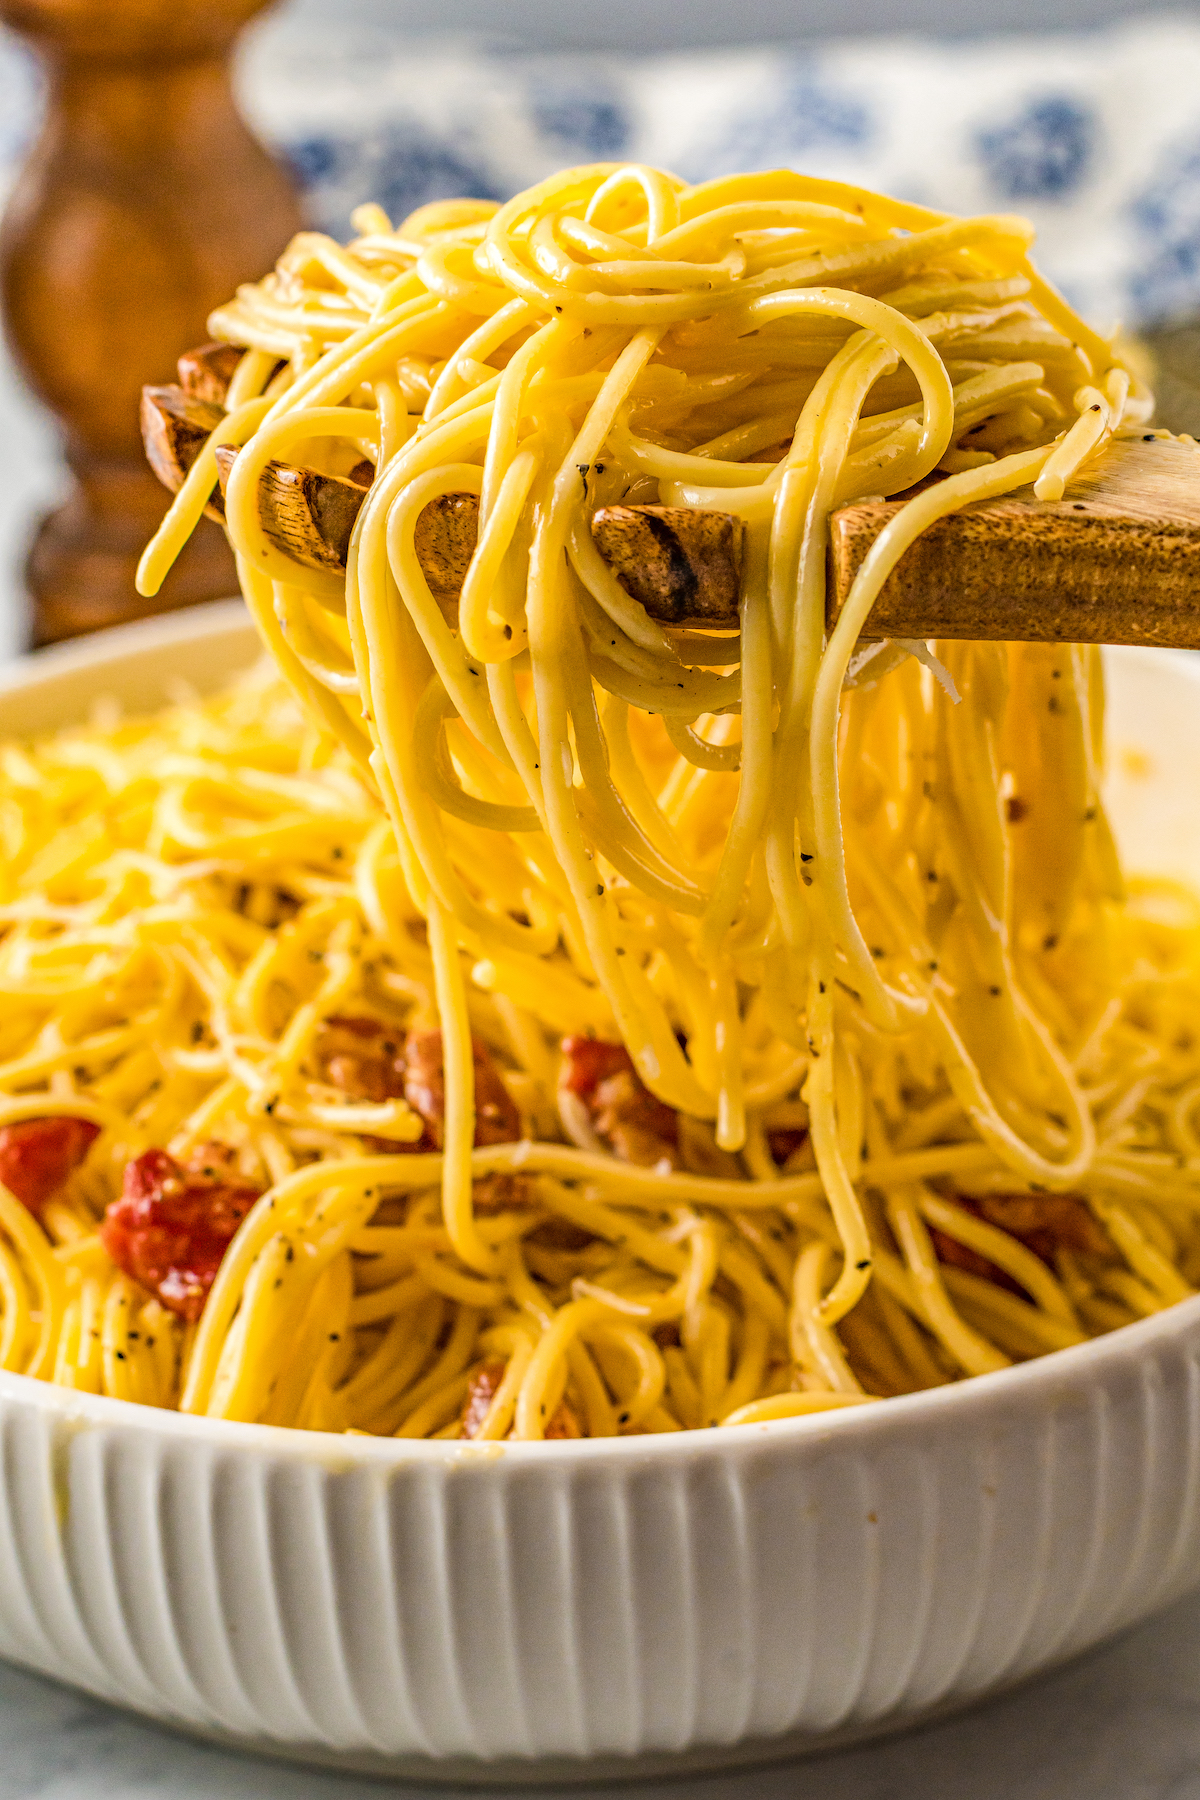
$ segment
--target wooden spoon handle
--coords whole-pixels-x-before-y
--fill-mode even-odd
[[[1040,502],[1028,487],[996,500],[977,502],[935,523],[906,551],[879,593],[864,628],[864,636],[1168,645],[1200,649],[1200,448],[1190,440],[1145,434],[1114,442],[1076,477],[1062,502]],[[615,506],[598,510],[591,524],[597,546],[622,585],[658,623],[712,630],[737,629],[742,521],[722,511],[652,506]],[[362,464],[352,480],[271,462],[259,487],[260,518],[268,540],[293,560],[323,572],[344,570],[352,529],[370,480],[370,464]],[[211,346],[180,361],[185,385],[143,391],[143,432],[148,459],[165,484],[177,489],[205,437],[222,415],[216,396],[228,361]],[[416,554],[446,617],[456,620],[459,595],[477,538],[478,499],[466,493],[441,496],[422,511],[416,530]],[[895,500],[852,504],[831,515],[827,623],[835,623],[870,547],[904,502]],[[237,451],[218,450],[222,489]]]
[[[1062,501],[1038,501],[1029,486],[998,499],[975,503],[934,523],[905,552],[875,601],[864,630],[871,636],[1126,644],[1200,648],[1200,447],[1190,440],[1148,434],[1116,440],[1074,477]],[[903,502],[891,501],[846,506],[830,521],[829,623],[838,616],[866,554]]]

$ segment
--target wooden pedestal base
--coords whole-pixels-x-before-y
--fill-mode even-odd
[[[143,549],[162,519],[169,496],[144,466],[121,464],[88,469],[65,504],[42,519],[28,556],[26,578],[34,603],[32,641],[34,648],[140,617],[237,593],[234,557],[218,524],[203,520],[172,569],[158,595],[148,600],[135,593],[134,576]]]
[[[266,0],[0,0],[0,17],[33,42],[47,67],[48,101],[44,126],[13,191],[0,234],[0,274],[10,345],[29,383],[62,422],[77,487],[65,505],[42,523],[28,562],[35,641],[41,643],[236,591],[233,561],[217,526],[205,523],[154,601],[141,599],[132,585],[138,559],[168,500],[144,463],[139,426],[140,386],[172,380],[177,356],[205,339],[207,314],[245,282],[263,274],[302,221],[290,177],[251,135],[235,108],[229,76],[235,36]]]

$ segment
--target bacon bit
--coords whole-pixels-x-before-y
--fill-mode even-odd
[[[441,1031],[410,1032],[401,1043],[399,1035],[374,1018],[339,1016],[325,1020],[317,1039],[316,1054],[323,1078],[348,1096],[377,1104],[402,1097],[426,1125],[420,1140],[406,1143],[373,1138],[363,1140],[381,1153],[427,1152],[442,1148],[445,1098]],[[473,1038],[476,1119],[475,1145],[518,1141],[521,1135],[520,1114],[485,1044]]]
[[[999,1228],[1023,1244],[1051,1268],[1055,1268],[1057,1251],[1065,1249],[1111,1257],[1114,1247],[1082,1197],[1069,1194],[990,1194],[977,1197],[955,1196],[955,1203],[973,1216]],[[931,1227],[931,1234],[940,1260],[978,1275],[1023,1297],[1025,1292],[1015,1281],[979,1253]]]
[[[619,1159],[642,1166],[653,1166],[664,1159],[674,1164],[678,1153],[678,1117],[675,1111],[649,1092],[631,1070],[615,1073],[599,1084],[595,1091],[593,1118],[598,1135],[609,1142]]]
[[[404,1049],[406,1064],[404,1095],[410,1107],[422,1117],[435,1147],[440,1149],[444,1143],[445,1093],[442,1035],[438,1030],[409,1032]],[[520,1112],[508,1091],[486,1045],[472,1037],[475,1097],[475,1146],[519,1141],[521,1134]]]
[[[590,1038],[571,1037],[562,1042],[564,1061],[563,1084],[585,1102],[597,1133],[621,1160],[650,1168],[664,1159],[673,1164],[678,1160],[678,1114],[643,1085],[625,1048]]]
[[[377,1019],[355,1016],[332,1016],[322,1022],[316,1041],[315,1052],[321,1078],[350,1098],[376,1104],[404,1097],[406,1066],[401,1034]],[[428,1153],[437,1147],[427,1128],[416,1141],[400,1141],[362,1133],[363,1148],[374,1154]]]
[[[471,1378],[465,1403],[461,1416],[460,1436],[473,1439],[481,1429],[492,1401],[501,1384],[507,1365],[504,1360],[494,1359],[483,1363]]]
[[[237,1150],[234,1146],[215,1140],[207,1140],[193,1146],[183,1165],[187,1173],[212,1181],[234,1186],[241,1185]]]
[[[377,1104],[401,1097],[423,1121],[425,1129],[418,1140],[406,1143],[366,1136],[363,1143],[382,1154],[427,1152],[442,1149],[444,1139],[445,1094],[441,1031],[409,1032],[404,1040],[379,1021],[364,1017],[337,1016],[325,1020],[317,1041],[317,1059],[323,1078],[348,1096]],[[521,1135],[520,1114],[485,1044],[473,1037],[476,1118],[475,1145],[518,1141]],[[523,1202],[509,1197],[490,1205],[492,1211],[505,1210]],[[489,1211],[489,1199],[484,1195],[481,1210]]]
[[[481,1429],[493,1399],[502,1382],[507,1366],[503,1359],[490,1359],[482,1364],[471,1377],[461,1417],[460,1436],[469,1439],[476,1437]],[[557,1407],[544,1432],[545,1439],[576,1439],[582,1436],[581,1426],[572,1408],[564,1401]]]
[[[100,1128],[92,1122],[66,1114],[18,1121],[0,1129],[0,1181],[39,1221],[44,1208],[84,1159]]]
[[[323,1021],[317,1036],[316,1055],[323,1078],[331,1085],[349,1096],[376,1104],[404,1096],[405,1060],[399,1034],[388,1031],[381,1021],[364,1017],[334,1016]],[[416,1146],[403,1145],[394,1147],[408,1149]]]
[[[1057,1251],[1063,1249],[1111,1257],[1114,1246],[1082,1196],[1071,1194],[988,1194],[966,1204],[981,1217],[1016,1237],[1051,1267]]]
[[[500,1213],[525,1210],[533,1203],[532,1181],[526,1176],[517,1172],[496,1171],[475,1182],[473,1188],[473,1210],[478,1217],[491,1217]]]
[[[977,1276],[1021,1298],[1025,1298],[1025,1292],[1013,1278],[972,1248],[959,1242],[937,1228],[930,1227],[930,1235],[939,1261]],[[965,1201],[959,1200],[959,1204],[967,1206]]]
[[[599,1241],[594,1234],[572,1222],[560,1217],[550,1217],[528,1234],[524,1242],[548,1251],[566,1254],[577,1253],[591,1244]]]
[[[767,1140],[772,1158],[778,1166],[786,1164],[790,1157],[808,1141],[809,1135],[807,1128],[797,1127],[775,1129],[767,1132]]]
[[[564,1401],[558,1407],[548,1423],[544,1433],[544,1439],[576,1439],[582,1436],[581,1426],[572,1408]]]
[[[230,1181],[230,1155],[224,1146],[207,1145],[194,1155],[186,1169],[163,1149],[149,1150],[126,1165],[122,1196],[108,1206],[99,1234],[107,1254],[125,1274],[155,1294],[167,1308],[191,1323],[199,1318],[225,1252],[239,1225],[261,1194],[258,1188]]]

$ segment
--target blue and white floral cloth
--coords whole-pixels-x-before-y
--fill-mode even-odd
[[[262,133],[291,158],[306,185],[315,222],[344,236],[353,205],[374,197],[397,219],[427,200],[457,194],[504,198],[563,164],[628,157],[658,163],[694,180],[733,170],[787,166],[848,180],[953,212],[1021,211],[1039,228],[1039,262],[1094,323],[1146,323],[1200,312],[1200,24],[1181,19],[1150,20],[1095,33],[948,43],[896,38],[649,57],[535,56],[490,51],[479,44],[405,40],[338,22],[332,0],[327,22],[315,26],[281,14],[265,23],[247,48],[240,75],[244,107]],[[36,110],[31,80],[11,40],[0,39],[0,161],[15,158]]]

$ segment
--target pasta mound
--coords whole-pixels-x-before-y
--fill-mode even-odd
[[[1152,403],[1121,359],[1032,270],[1024,220],[954,219],[788,172],[687,186],[656,170],[608,165],[567,171],[505,205],[439,202],[394,228],[377,207],[360,210],[351,246],[303,233],[268,277],[213,315],[213,332],[244,350],[215,430],[142,562],[151,593],[214,491],[219,445],[236,447],[224,503],[246,599],[287,686],[264,676],[147,722],[111,722],[4,753],[3,1129],[54,1116],[98,1127],[51,1198],[31,1205],[0,1189],[5,1365],[89,1389],[217,1416],[412,1436],[591,1437],[769,1420],[926,1388],[1081,1341],[1184,1298],[1200,1271],[1200,918],[1189,894],[1123,880],[1099,796],[1104,684],[1097,650],[1071,646],[863,641],[874,598],[906,546],[946,512],[1027,485],[1052,499],[1115,437],[1143,428]],[[653,620],[600,556],[590,522],[613,504],[714,510],[738,521],[742,550],[736,630]],[[262,529],[259,482],[274,461],[344,477],[365,458],[374,470],[342,574],[287,557]],[[447,494],[478,497],[478,540],[458,599],[435,591],[418,549],[421,516]],[[827,627],[828,516],[850,499],[904,496]]]

